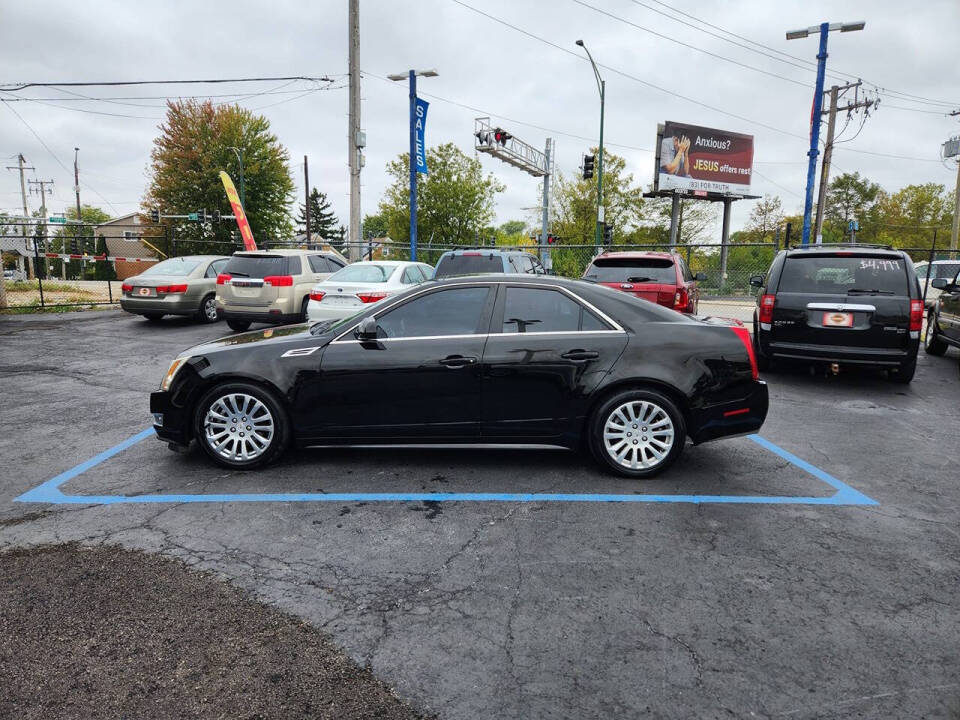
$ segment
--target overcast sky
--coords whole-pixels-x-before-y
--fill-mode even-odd
[[[554,137],[559,171],[572,175],[599,132],[599,101],[591,70],[573,42],[582,37],[603,69],[607,94],[605,139],[609,150],[625,156],[630,172],[646,186],[652,179],[656,123],[671,120],[755,135],[754,193],[780,195],[787,212],[801,211],[814,67],[776,52],[814,61],[817,39],[785,41],[784,31],[828,21],[866,20],[864,32],[830,35],[827,85],[846,82],[846,73],[882,88],[880,106],[853,141],[836,147],[833,173],[859,171],[889,189],[931,181],[952,187],[956,172],[938,160],[940,143],[960,130],[958,120],[945,113],[960,106],[960,48],[949,36],[960,26],[960,4],[955,0],[838,2],[737,0],[707,3],[688,0],[468,0],[464,3],[559,46],[555,48],[450,0],[360,0],[362,119],[368,142],[362,192],[363,214],[374,213],[386,182],[385,163],[408,148],[406,84],[385,81],[386,74],[435,67],[440,77],[420,80],[421,96],[431,102],[426,137],[429,146],[450,141],[473,153],[473,118],[487,115],[535,147]],[[302,157],[309,155],[311,184],[326,192],[343,222],[348,218],[347,125],[347,0],[312,2],[95,2],[87,3],[0,0],[0,86],[18,82],[109,81],[304,75],[334,77],[330,90],[304,82],[231,85],[41,88],[0,94],[0,98],[38,98],[0,106],[0,155],[6,168],[20,152],[35,169],[29,177],[55,181],[48,209],[59,213],[72,203],[73,147],[80,147],[81,200],[117,215],[137,210],[146,183],[149,152],[164,110],[162,96],[271,92],[239,101],[267,117],[291,156],[291,170],[303,197]],[[535,216],[537,180],[481,153],[482,165],[508,186],[497,199],[497,222]],[[17,211],[20,206],[18,173],[1,169],[0,210]],[[733,230],[745,223],[752,201],[735,203]],[[751,40],[773,49],[754,53],[721,38],[747,46]],[[95,98],[124,98],[108,101],[77,100],[68,90]],[[39,208],[39,197],[29,196],[30,210]],[[856,118],[844,137],[860,127]]]

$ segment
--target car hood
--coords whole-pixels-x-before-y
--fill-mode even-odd
[[[308,339],[322,343],[324,338],[312,335],[309,331],[311,324],[303,323],[301,324],[277,327],[269,327],[261,330],[246,332],[222,338],[191,347],[181,353],[177,357],[186,357],[202,355],[243,347],[255,343],[262,343],[285,344]]]

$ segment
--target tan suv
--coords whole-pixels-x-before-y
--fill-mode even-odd
[[[283,324],[303,322],[307,319],[306,310],[311,287],[346,265],[347,261],[338,252],[291,249],[236,252],[217,277],[216,302],[220,313],[231,329],[240,332],[247,330],[252,323]]]

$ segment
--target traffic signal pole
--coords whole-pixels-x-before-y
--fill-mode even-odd
[[[597,209],[597,219],[595,231],[595,247],[599,248],[603,240],[603,232],[605,221],[605,217],[603,203],[603,158],[604,156],[603,149],[604,115],[605,105],[605,81],[600,79],[600,122],[599,145],[597,162],[598,176]]]

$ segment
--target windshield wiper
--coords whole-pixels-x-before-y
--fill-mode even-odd
[[[238,271],[233,271],[229,274],[238,276],[249,277],[249,274]]]
[[[894,295],[893,291],[882,290],[878,289],[870,289],[852,288],[847,290],[847,294],[871,294]]]
[[[626,281],[632,283],[636,283],[647,282],[654,279],[646,276],[637,276],[635,277],[628,277]]]

